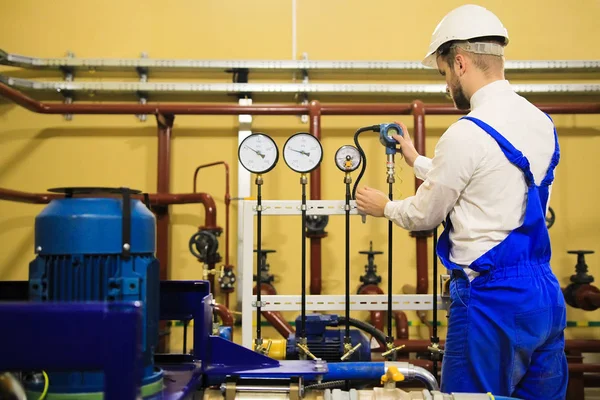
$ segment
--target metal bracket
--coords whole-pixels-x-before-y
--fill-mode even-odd
[[[73,82],[75,75],[75,70],[73,67],[65,66],[61,66],[60,68],[63,74],[63,78],[65,82]],[[64,99],[64,104],[72,104],[74,95],[74,91],[66,89],[64,90],[59,90],[62,95],[63,95]],[[70,114],[65,114],[63,118],[67,121],[72,121],[74,115]],[[75,58],[75,54],[70,51],[67,51],[66,56],[68,58]]]
[[[257,308],[259,305],[259,303],[255,300],[253,301],[252,302],[252,307]],[[263,301],[260,302],[260,307],[265,307],[267,304],[267,302]]]
[[[136,69],[139,77],[140,83],[148,83],[149,69],[146,67],[141,67],[137,66]],[[148,98],[148,92],[144,91],[137,91],[136,94],[137,95],[139,104],[147,104]],[[145,122],[147,119],[147,115],[143,114],[144,115],[135,115],[141,122]],[[146,59],[148,58],[148,54],[146,52],[142,52],[140,56],[141,58]]]
[[[441,274],[443,275],[440,275],[440,294],[442,298],[449,298],[450,294],[449,288],[449,284],[451,279],[450,275],[445,274]]]

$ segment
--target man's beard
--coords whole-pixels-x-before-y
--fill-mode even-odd
[[[453,76],[452,81],[448,88],[450,96],[452,98],[456,108],[460,110],[468,110],[471,108],[470,101],[466,96],[457,76]]]

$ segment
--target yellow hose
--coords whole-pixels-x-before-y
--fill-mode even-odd
[[[44,379],[44,388],[39,400],[43,400],[46,396],[48,391],[49,385],[49,378],[46,372],[44,371],[42,371],[42,372]]]

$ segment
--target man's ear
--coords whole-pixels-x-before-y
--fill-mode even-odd
[[[461,55],[460,53],[456,55],[454,64],[455,74],[458,76],[463,76],[466,71],[467,65],[466,67],[466,62],[467,62],[466,58],[462,53]]]

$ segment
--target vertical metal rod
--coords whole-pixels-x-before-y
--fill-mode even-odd
[[[301,258],[301,286],[302,284],[301,293],[301,323],[300,338],[306,338],[306,267],[306,184],[307,182],[306,175],[303,174],[301,178],[302,194],[301,210],[302,212],[302,235]]]
[[[345,271],[346,276],[345,279],[345,316],[346,320],[345,327],[345,342],[350,344],[350,200],[351,196],[350,181],[348,174],[345,180],[346,184],[345,221],[346,225],[345,262],[346,260]]]
[[[436,226],[433,232],[433,336],[431,339],[434,344],[439,343],[438,332],[437,302],[438,274],[438,259],[436,251],[438,238],[438,231]],[[433,362],[433,374],[437,380],[438,372],[438,365],[437,356],[435,356]]]
[[[188,320],[184,320],[183,323],[183,354],[186,354],[187,352],[187,327],[189,322]]]
[[[262,194],[261,190],[262,182],[262,177],[259,175],[256,180],[257,188],[257,268],[256,276],[257,278],[257,303],[256,314],[256,338],[260,343],[261,337],[261,295],[262,289],[261,268],[262,248],[261,244],[262,238]]]
[[[387,325],[387,335],[389,340],[393,342],[392,327],[392,294],[393,286],[392,282],[393,278],[393,222],[389,220],[388,225],[388,289],[387,287],[388,295]],[[393,184],[389,182],[389,200],[392,201],[393,199]]]

